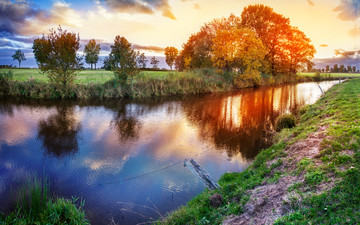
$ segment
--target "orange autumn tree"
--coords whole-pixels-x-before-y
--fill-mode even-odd
[[[260,5],[252,5],[245,7],[241,15],[241,26],[253,30],[263,43],[267,49],[266,60],[269,66],[269,71],[273,76],[280,73],[283,74],[296,73],[298,68],[306,64],[314,57],[315,49],[310,40],[305,34],[296,28],[290,25],[290,20],[282,15],[274,12],[272,8],[270,7],[259,4]]]
[[[247,80],[253,82],[254,84],[258,84],[260,77],[260,68],[262,67],[264,58],[266,54],[266,49],[259,38],[257,38],[255,33],[248,29],[244,28],[236,28],[234,27],[230,29],[221,29],[217,31],[213,39],[212,52],[212,59],[214,66],[225,71],[235,71],[239,72],[235,79],[235,84],[238,84],[239,80]]]
[[[176,58],[178,54],[178,50],[174,47],[166,47],[164,51],[164,53],[166,57],[166,62],[172,71],[172,68],[174,64]]]

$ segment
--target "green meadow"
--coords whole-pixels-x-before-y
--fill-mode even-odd
[[[75,83],[80,84],[91,84],[89,83],[103,84],[110,80],[115,78],[113,71],[101,70],[82,70],[76,75]],[[42,73],[39,69],[10,69],[13,73],[13,81],[19,81],[23,82],[32,80],[44,82],[48,82],[49,80],[46,74]],[[138,76],[151,79],[161,79],[166,77],[170,73],[167,71],[141,71]],[[9,69],[0,69],[0,72],[5,72],[9,71]]]

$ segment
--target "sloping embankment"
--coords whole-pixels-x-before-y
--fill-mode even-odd
[[[360,219],[360,85],[360,79],[356,79],[334,86],[316,103],[301,111],[298,125],[292,129],[286,129],[276,135],[275,144],[270,148],[262,151],[256,158],[251,166],[242,173],[228,173],[223,175],[219,182],[222,188],[214,192],[205,191],[183,207],[171,214],[163,221],[158,223],[173,224],[286,224],[292,223],[297,224],[356,224]],[[216,197],[216,202],[221,204],[213,204],[214,195]]]

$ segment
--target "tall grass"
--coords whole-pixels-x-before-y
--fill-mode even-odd
[[[93,74],[80,78],[84,81],[87,79],[92,82],[82,83],[77,83],[65,86],[59,86],[43,81],[32,79],[24,81],[15,80],[10,76],[6,76],[6,72],[0,71],[0,95],[16,96],[20,97],[40,99],[93,99],[116,98],[130,97],[135,98],[158,96],[162,96],[200,94],[231,91],[236,89],[249,88],[256,86],[265,86],[276,85],[286,83],[294,83],[299,82],[328,80],[332,78],[324,76],[308,77],[293,75],[283,75],[271,76],[263,74],[257,83],[244,79],[245,80],[237,79],[235,86],[234,82],[234,78],[240,76],[233,73],[220,73],[210,68],[204,68],[191,71],[182,72],[150,71],[143,71],[130,83],[123,85],[114,79],[98,82],[94,79]]]
[[[49,190],[50,186],[48,181],[46,178],[40,179],[35,176],[35,177],[27,179],[16,192],[17,202],[16,209],[6,217],[0,216],[0,225],[11,224],[68,224],[75,225],[80,224],[84,225],[89,223],[85,217],[85,213],[83,209],[84,205],[84,201],[79,201],[79,199],[74,197],[70,200],[62,198],[51,198]]]
[[[47,201],[48,203],[49,189],[49,184],[46,177],[42,180],[35,176],[32,178],[28,178],[24,184],[20,187],[18,191],[19,199],[17,203],[17,209],[21,214],[26,215],[31,218],[35,220],[39,220],[42,212],[46,209]]]

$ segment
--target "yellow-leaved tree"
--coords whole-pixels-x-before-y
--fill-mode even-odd
[[[238,72],[234,80],[236,85],[239,85],[243,81],[253,82],[256,86],[260,79],[260,69],[263,65],[266,53],[266,49],[261,40],[257,38],[255,33],[249,29],[245,28],[234,28],[228,29],[221,29],[217,31],[215,36],[213,39],[213,44],[212,48],[213,50],[212,59],[214,66],[228,72],[231,71]]]

